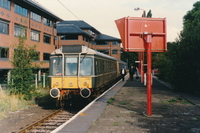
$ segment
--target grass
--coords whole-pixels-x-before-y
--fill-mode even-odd
[[[121,115],[117,115],[115,116],[119,118],[120,116]]]
[[[0,119],[5,118],[7,113],[9,112],[13,112],[19,110],[24,109],[28,107],[28,105],[32,104],[32,100],[30,104],[30,101],[26,101],[20,100],[19,96],[20,97],[21,96],[13,95],[9,95],[9,92],[7,91],[1,91],[0,96]]]
[[[2,90],[0,87],[0,119],[6,118],[8,113],[10,112],[14,112],[22,109],[25,109],[31,106],[31,105],[35,105],[36,103],[35,104],[35,100],[33,97],[33,99],[28,101],[24,100],[23,101],[22,95],[10,95],[9,91],[5,90]],[[37,92],[36,94],[40,96],[43,95],[47,94],[47,90],[37,89],[36,92]],[[36,96],[34,95],[34,97],[38,97]]]
[[[200,121],[200,117],[198,115],[197,117],[189,120],[190,121]]]
[[[112,104],[115,100],[115,98],[111,97],[113,98],[110,98],[107,102],[108,104]]]
[[[118,122],[114,122],[113,126],[114,124],[114,126],[118,126]]]
[[[119,104],[123,105],[126,105],[126,102],[124,101]]]
[[[181,98],[173,98],[167,101],[162,101],[162,103],[174,104],[178,103],[183,104],[192,104],[192,103],[185,99]]]

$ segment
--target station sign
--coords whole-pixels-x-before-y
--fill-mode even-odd
[[[147,44],[146,46],[145,42],[151,42],[152,46],[151,47],[151,51],[154,52],[166,52],[167,48],[166,39],[166,19],[164,18],[154,18],[134,17],[125,17],[114,21],[116,24],[119,32],[120,34],[121,39],[124,51],[129,52],[147,52]],[[146,34],[151,35],[151,38],[149,38],[145,35],[148,35]]]

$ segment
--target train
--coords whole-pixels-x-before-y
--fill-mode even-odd
[[[56,106],[63,106],[67,103],[71,104],[73,100],[78,98],[87,99],[99,93],[103,87],[111,83],[112,82],[120,79],[120,70],[122,67],[127,68],[127,63],[118,59],[102,53],[83,45],[65,45],[60,48],[53,51],[50,55],[50,67],[49,71],[50,87],[50,96],[56,100]]]

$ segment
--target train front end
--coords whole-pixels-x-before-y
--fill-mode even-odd
[[[75,99],[78,97],[86,98],[90,97],[93,90],[92,91],[92,87],[93,63],[93,57],[90,55],[85,47],[80,45],[77,46],[75,45],[71,46],[64,46],[60,49],[55,50],[51,55],[50,60],[50,84],[51,88],[50,93],[51,97],[56,99],[63,105],[66,100]]]

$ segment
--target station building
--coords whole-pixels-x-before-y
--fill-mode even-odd
[[[6,79],[10,69],[12,69],[12,67],[10,61],[13,52],[15,48],[13,46],[18,43],[18,38],[19,34],[23,34],[26,38],[25,43],[31,46],[33,45],[37,45],[38,59],[33,63],[39,63],[39,61],[43,61],[44,63],[40,65],[41,69],[41,71],[45,71],[48,70],[49,66],[49,56],[51,52],[55,49],[56,43],[57,32],[55,26],[55,25],[58,21],[62,21],[62,19],[61,19],[43,7],[37,3],[31,0],[0,0],[0,56],[0,83],[1,83]]]
[[[120,59],[120,54],[121,46],[120,48],[121,41],[120,39],[110,36],[103,34],[93,27],[84,21],[82,20],[78,20],[76,21],[64,21],[57,23],[56,30],[57,28],[58,42],[59,46],[66,45],[77,45],[77,44],[81,45],[85,45],[91,48],[103,53],[114,57],[118,59]]]
[[[78,44],[81,45],[85,45],[91,48],[114,57],[120,59],[120,52],[121,48],[120,45],[121,41],[120,39],[103,34],[93,27],[87,23],[81,20],[73,21],[64,21],[36,2],[31,0],[0,0],[0,62],[0,84],[4,83],[8,76],[11,69],[13,69],[10,60],[12,57],[15,48],[13,46],[18,43],[18,36],[22,33],[26,38],[25,43],[31,46],[37,45],[36,49],[38,53],[38,60],[34,61],[36,64],[42,61],[43,62],[40,66],[38,73],[44,72],[48,71],[49,67],[49,54],[57,48],[59,48],[63,45],[74,45]]]

